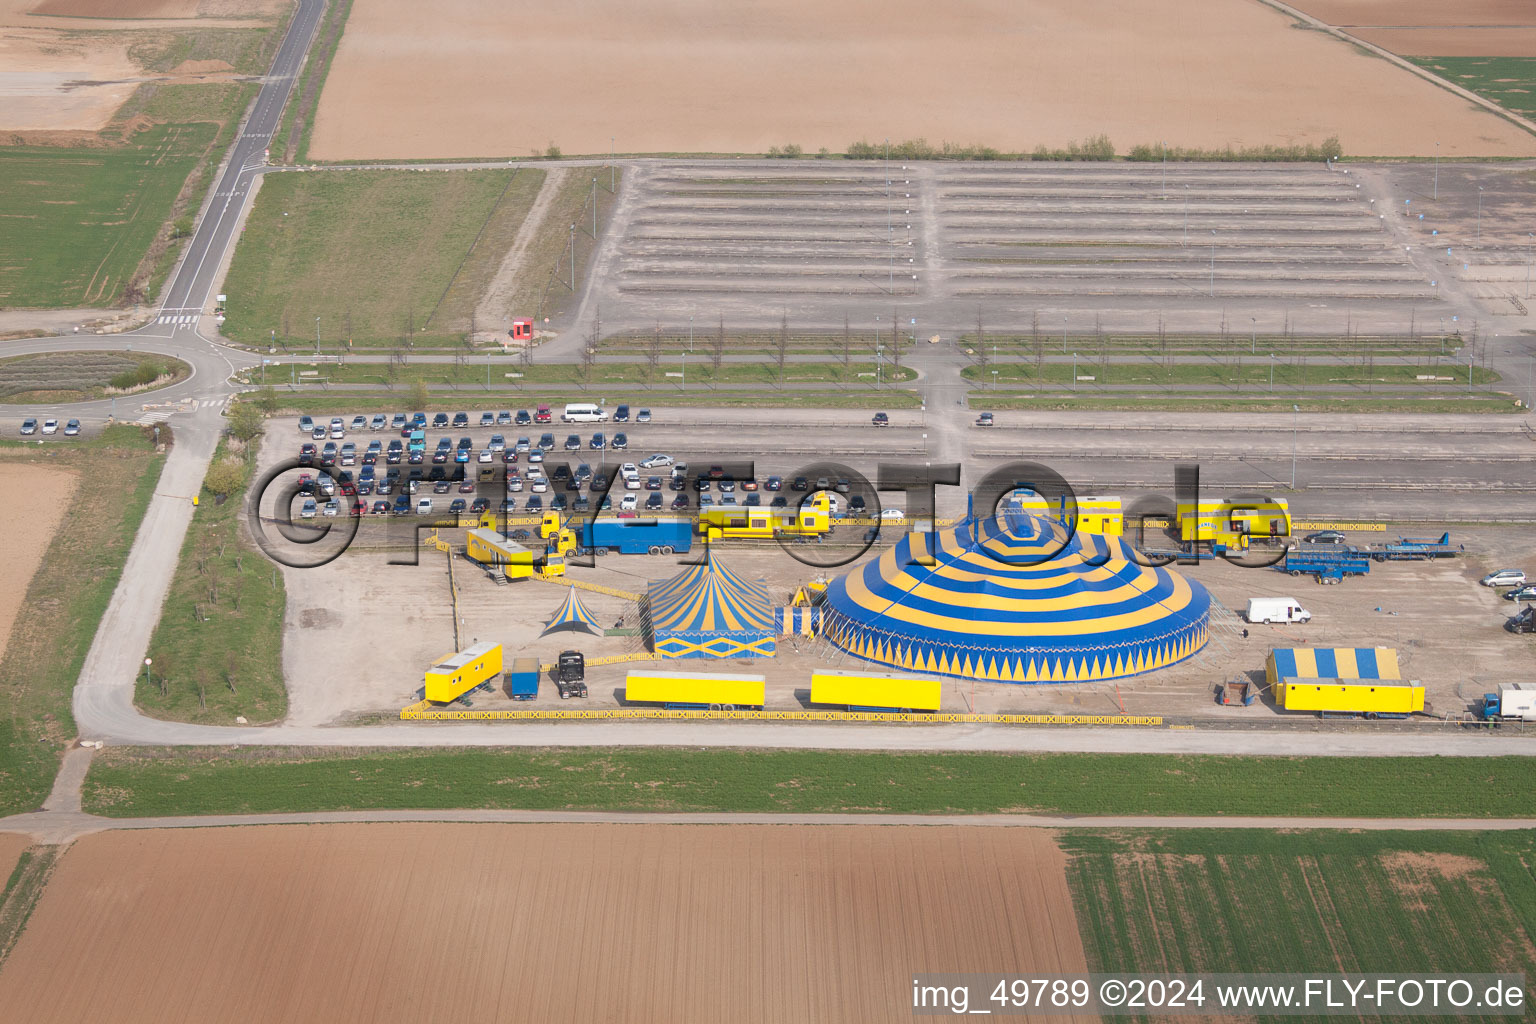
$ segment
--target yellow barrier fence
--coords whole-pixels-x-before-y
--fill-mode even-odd
[[[1039,725],[1125,725],[1158,726],[1163,724],[1162,716],[937,713],[931,714],[888,712],[801,711],[749,710],[723,711],[653,708],[626,708],[514,710],[457,710],[432,708],[428,702],[422,701],[402,709],[399,716],[403,720],[462,721],[467,720],[524,721],[626,719],[675,720],[734,720],[822,722],[1002,724]]]
[[[641,651],[617,655],[602,656],[584,659],[584,664],[586,668],[641,661],[658,660],[660,656],[650,651]],[[557,666],[553,663],[541,663],[540,672],[549,672]]]
[[[572,586],[589,591],[617,597],[638,603],[643,598],[640,594],[575,579],[568,575],[563,577],[546,577],[538,576],[532,577],[545,582],[555,583],[564,586]]]
[[[1385,532],[1388,524],[1382,523],[1342,522],[1322,521],[1293,521],[1293,530],[1333,530],[1353,532]]]

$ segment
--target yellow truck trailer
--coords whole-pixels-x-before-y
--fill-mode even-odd
[[[1362,714],[1368,717],[1389,716],[1404,716],[1425,710],[1425,687],[1419,681],[1344,679],[1285,679],[1273,684],[1276,702],[1287,711],[1310,711],[1339,714]]]
[[[1124,522],[1122,502],[1118,496],[1078,496],[1076,500],[1077,517],[1076,532],[1086,534],[1112,536],[1122,536],[1124,531]],[[1064,517],[1064,510],[1059,503],[1051,504],[1037,494],[1021,493],[1014,498],[1021,509],[1035,515],[1047,515],[1059,521]]]
[[[754,506],[710,507],[699,511],[697,533],[710,541],[722,539],[758,539],[771,540],[778,536],[818,536],[828,533],[831,528],[830,502],[824,493],[819,492],[799,508],[776,509]]]
[[[765,677],[760,675],[739,675],[679,672],[650,669],[633,669],[626,674],[625,700],[631,701],[664,703],[668,708],[703,708],[726,709],[749,707],[760,708],[765,704]]]
[[[484,565],[501,568],[507,579],[512,580],[529,578],[536,574],[543,576],[559,576],[564,574],[564,552],[561,544],[549,544],[544,551],[536,551],[508,539],[495,529],[480,527],[469,531],[466,537],[466,556]]]
[[[503,669],[503,649],[500,643],[483,642],[440,659],[426,670],[424,698],[435,703],[449,703],[478,686],[495,678]]]
[[[812,674],[811,702],[815,704],[844,705],[850,710],[904,710],[936,712],[940,707],[941,683],[940,679],[886,674],[837,671],[817,671]]]
[[[1230,499],[1178,503],[1177,510],[1180,540],[1187,542],[1209,542],[1218,550],[1247,551],[1251,538],[1287,537],[1291,535],[1292,523],[1287,502],[1281,499],[1265,502],[1248,502]]]

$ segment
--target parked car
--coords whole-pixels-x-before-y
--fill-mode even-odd
[[[338,516],[340,511],[340,505],[339,500],[333,498],[327,501],[322,510],[322,516],[328,518],[334,518]]]
[[[80,420],[71,418],[67,421],[63,432],[65,436],[71,437],[78,436],[81,430]]]
[[[489,440],[488,447],[492,452],[503,452],[506,448],[506,444],[503,435],[499,434],[493,434]]]
[[[407,426],[407,416],[403,413],[396,413],[391,417],[390,424],[391,429],[399,430]]]
[[[416,503],[416,513],[419,515],[427,515],[432,513],[433,509],[433,500],[429,497],[423,497]]]
[[[884,521],[905,521],[905,514],[903,510],[895,508],[886,508],[881,510],[880,518]]]
[[[671,466],[675,461],[673,457],[667,454],[659,453],[650,456],[639,462],[639,467],[648,469]]]
[[[1527,581],[1526,575],[1522,570],[1512,569],[1501,569],[1487,575],[1481,579],[1481,585],[1491,587],[1520,587],[1525,585]]]
[[[607,444],[604,432],[597,432],[592,435],[589,444],[590,449],[595,450],[602,450],[606,448]]]
[[[355,432],[361,431],[367,428],[368,421],[364,415],[355,415],[350,424],[350,429]]]
[[[578,451],[582,449],[582,444],[580,436],[576,434],[571,434],[567,436],[564,445],[564,449],[568,451]]]
[[[1536,601],[1536,585],[1525,585],[1509,591],[1503,595],[1505,599],[1516,601]]]
[[[610,447],[615,450],[627,450],[627,435],[622,432],[615,434],[610,443]]]
[[[41,433],[45,435],[51,435],[57,432],[59,425],[57,419],[45,419],[42,428]]]
[[[386,415],[382,413],[378,413],[371,416],[370,429],[373,431],[378,431],[384,429],[386,422]]]
[[[764,485],[764,489],[771,492],[776,492],[781,490],[783,486],[783,480],[781,476],[774,475],[768,477]]]
[[[345,433],[345,428],[343,420],[339,417],[335,417],[330,420],[329,429],[331,439],[341,439]]]
[[[1316,544],[1345,544],[1345,536],[1342,532],[1334,530],[1327,530],[1308,534],[1302,538],[1303,543]]]
[[[479,427],[487,427],[495,425],[495,414],[488,411],[482,413],[479,420]]]
[[[469,425],[469,418],[467,412],[456,412],[451,423],[454,428],[467,428]]]
[[[498,412],[495,422],[499,426],[507,426],[513,424],[513,416],[510,410],[502,410]]]
[[[620,511],[635,511],[638,506],[638,495],[631,493],[623,496],[619,506]]]
[[[975,422],[977,426],[990,427],[994,425],[994,414],[990,412],[984,412],[980,414]]]
[[[615,410],[612,419],[614,423],[624,422],[628,422],[630,418],[630,407],[626,404],[619,404]]]
[[[652,419],[651,410],[642,407],[635,416],[635,423],[649,423]]]
[[[876,412],[872,419],[872,425],[878,427],[886,427],[890,425],[889,415],[885,412]]]
[[[298,421],[298,428],[300,432],[308,434],[313,432],[315,425],[311,416],[307,415],[302,415]]]
[[[26,436],[35,434],[38,428],[38,424],[36,419],[28,416],[23,422],[20,429],[21,435]]]
[[[301,506],[300,513],[300,518],[309,519],[316,517],[318,507],[315,498],[305,498]]]
[[[519,409],[516,414],[514,422],[516,426],[525,426],[532,423],[532,418],[526,409]]]
[[[432,421],[432,426],[436,429],[447,428],[449,425],[449,416],[445,413],[439,412],[434,415]]]
[[[389,508],[389,502],[385,500],[375,500],[372,505],[371,510],[371,514],[376,515],[384,515],[388,514]]]
[[[312,443],[304,443],[299,450],[299,462],[303,465],[308,465],[313,463],[318,453],[316,446]]]

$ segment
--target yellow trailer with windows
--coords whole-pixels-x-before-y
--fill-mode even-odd
[[[631,702],[652,702],[664,704],[668,707],[699,708],[761,708],[765,702],[765,677],[760,675],[699,673],[678,672],[652,669],[633,669],[626,674],[625,700]]]
[[[1122,536],[1124,531],[1124,521],[1122,501],[1118,496],[1078,496],[1076,500],[1077,519],[1075,528],[1077,533],[1110,536]],[[1040,495],[1022,493],[1016,497],[1017,504],[1025,511],[1037,515],[1047,515],[1061,522],[1066,512],[1061,503],[1049,504]]]
[[[842,671],[817,671],[812,674],[810,701],[815,704],[843,705],[852,710],[905,710],[935,712],[940,709],[941,681],[936,678]]]
[[[828,533],[831,528],[830,502],[824,493],[818,492],[799,508],[777,509],[755,506],[710,507],[699,511],[697,533],[709,540],[745,538],[771,540],[778,536],[818,536]]]
[[[1284,679],[1274,684],[1276,702],[1287,711],[1309,711],[1344,714],[1385,715],[1405,715],[1423,711],[1425,707],[1425,688],[1419,681],[1340,679]]]
[[[503,669],[503,651],[501,643],[476,643],[465,650],[444,656],[426,670],[424,699],[437,703],[449,703],[478,686],[495,678]]]
[[[1232,499],[1193,502],[1180,502],[1177,507],[1180,540],[1187,542],[1209,542],[1218,550],[1229,549],[1243,551],[1248,549],[1250,538],[1287,537],[1291,535],[1292,521],[1285,499],[1264,502],[1248,502]]]

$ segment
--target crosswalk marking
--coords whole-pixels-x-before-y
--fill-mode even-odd
[[[156,322],[160,324],[190,324],[195,323],[198,319],[198,314],[184,314],[180,315],[161,315]]]

